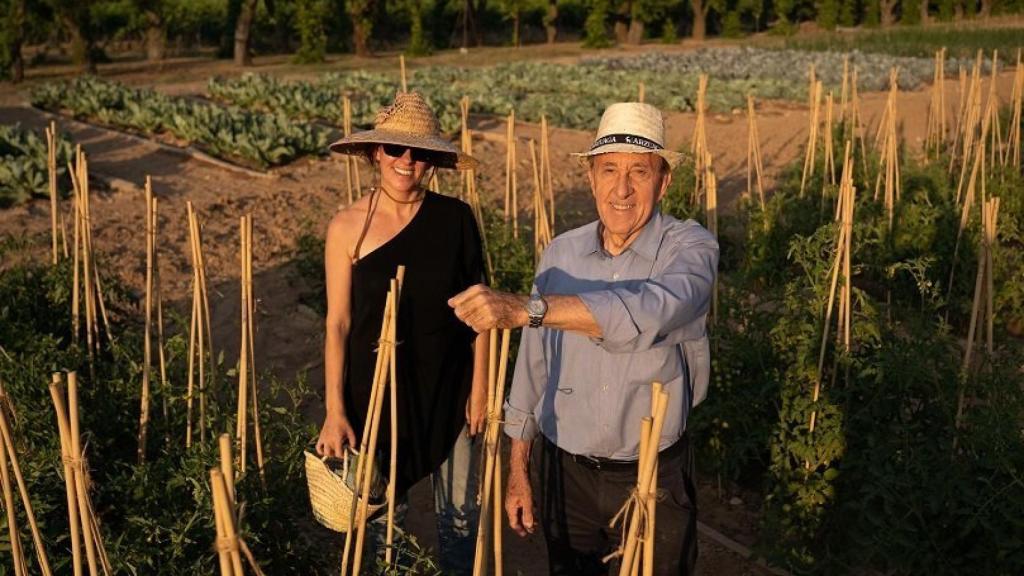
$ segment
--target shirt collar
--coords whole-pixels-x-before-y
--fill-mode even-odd
[[[659,208],[655,207],[651,217],[636,238],[625,250],[632,251],[650,261],[654,262],[661,239],[663,224],[663,217]],[[598,220],[594,229],[594,234],[589,235],[589,240],[584,243],[583,255],[591,255],[595,253],[606,254],[603,244],[602,233],[603,224]]]

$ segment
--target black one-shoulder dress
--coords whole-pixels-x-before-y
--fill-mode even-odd
[[[398,384],[398,452],[397,491],[401,495],[422,478],[435,471],[446,458],[465,424],[465,405],[472,385],[474,332],[457,319],[446,300],[470,286],[483,281],[483,258],[480,234],[470,207],[458,199],[428,192],[415,216],[395,237],[358,260],[351,273],[351,324],[347,345],[344,396],[347,415],[357,435],[362,434],[366,417],[386,296],[399,264],[406,267],[399,305],[397,362]],[[390,453],[390,403],[385,397],[377,445],[384,454]],[[377,461],[386,475],[387,459]]]

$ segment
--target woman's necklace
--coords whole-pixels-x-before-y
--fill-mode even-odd
[[[418,197],[412,200],[402,200],[398,199],[393,196],[387,191],[385,187],[381,186],[380,185],[379,190],[393,202],[397,204],[403,204],[408,205],[417,203],[423,200],[425,196],[425,192],[420,189],[420,193]]]

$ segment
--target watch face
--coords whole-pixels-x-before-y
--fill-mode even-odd
[[[535,296],[530,298],[526,306],[528,314],[534,316],[543,315],[546,311],[546,303],[540,298]]]

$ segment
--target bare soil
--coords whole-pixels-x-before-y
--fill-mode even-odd
[[[199,211],[211,292],[215,349],[222,350],[229,365],[237,358],[239,306],[238,287],[238,217],[248,213],[254,217],[258,368],[286,379],[305,372],[315,387],[322,382],[322,318],[298,299],[304,288],[292,262],[297,237],[305,233],[322,234],[329,219],[345,199],[342,165],[337,158],[302,161],[277,170],[269,177],[251,177],[196,160],[150,142],[86,124],[61,119],[60,128],[86,149],[93,176],[101,185],[92,202],[95,245],[102,259],[102,270],[141,295],[145,269],[142,183],[149,174],[160,202],[159,247],[163,293],[169,307],[186,316],[190,274],[185,203],[190,200]],[[568,153],[588,149],[592,134],[555,127],[550,136],[554,184],[559,201],[557,229],[563,231],[595,218],[584,172]],[[805,142],[808,111],[805,105],[770,102],[759,104],[758,117],[763,157],[769,190],[781,169],[798,158]],[[706,133],[719,177],[721,203],[729,207],[746,189],[747,122],[743,112],[709,115]],[[154,85],[161,90],[179,94],[200,93],[207,77],[217,73],[234,74],[239,71],[226,62],[181,58],[157,67],[133,63],[110,64],[100,70],[128,83]],[[700,492],[701,520],[748,547],[756,541],[758,506],[755,495],[740,495],[742,504],[729,504],[733,492],[720,499],[716,489],[702,482]],[[474,152],[482,161],[480,189],[485,201],[497,205],[504,193],[504,121],[474,116],[471,128],[491,136],[477,139]],[[49,202],[34,201],[0,212],[0,235],[26,239],[35,258],[48,258]],[[929,92],[900,93],[898,105],[907,151],[919,151],[925,137]],[[524,540],[506,532],[506,564],[511,573],[544,574],[547,554],[538,535]],[[699,569],[702,574],[755,574],[761,568],[701,535]],[[24,90],[0,84],[0,121],[42,130],[50,116],[27,106]],[[409,527],[427,546],[436,544],[429,484],[425,482],[413,488]],[[483,65],[511,55],[572,62],[583,53],[577,46],[559,48],[523,48],[521,53],[496,49],[472,50],[467,61]],[[345,58],[295,73],[282,57],[257,59],[259,69],[287,75],[306,75],[337,68],[394,66],[394,60]],[[539,138],[538,126],[521,123],[518,132],[521,217],[528,218],[531,171],[525,138]],[[669,147],[688,147],[695,120],[694,114],[674,113],[667,115]],[[885,93],[866,93],[861,95],[864,118],[873,131],[885,104]],[[31,81],[69,74],[68,68],[30,69]],[[1009,99],[1013,75],[1005,72],[999,79],[999,93],[1004,102]],[[448,53],[427,61],[466,64],[458,53]],[[956,105],[956,83],[946,84],[947,100]],[[364,170],[362,182],[371,182],[371,174]],[[323,413],[308,415],[319,421]]]

